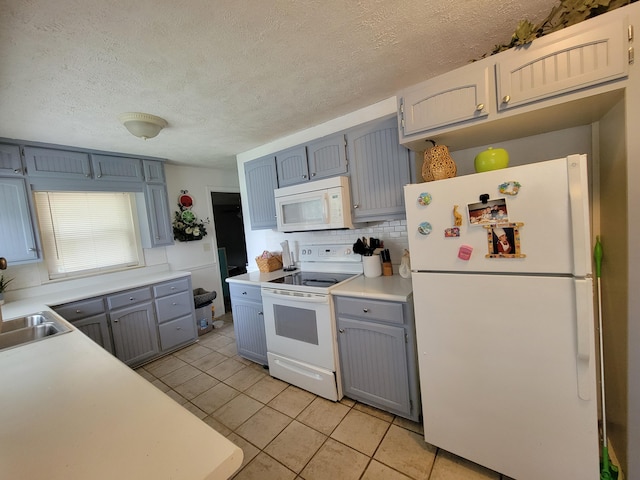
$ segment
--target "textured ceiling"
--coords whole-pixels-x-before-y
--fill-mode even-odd
[[[495,44],[507,43],[520,18],[536,22],[546,17],[557,0],[193,0],[0,0],[0,137],[37,141],[166,158],[173,163],[234,168],[236,154],[391,97],[400,89],[458,67],[491,50]],[[158,137],[145,141],[130,135],[117,119],[120,112],[139,111],[165,117],[169,125]]]

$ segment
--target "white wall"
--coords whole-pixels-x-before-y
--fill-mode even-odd
[[[216,317],[224,313],[224,304],[217,252],[217,247],[213,211],[210,192],[214,191],[229,192],[240,192],[237,172],[233,170],[225,170],[210,168],[185,167],[173,165],[165,165],[165,169],[171,214],[178,209],[177,200],[181,190],[187,190],[194,199],[193,211],[200,220],[208,218],[212,221],[207,227],[207,236],[198,241],[186,242],[177,242],[171,246],[166,247],[166,258],[171,270],[191,271],[193,287],[217,292],[217,297],[214,301]]]

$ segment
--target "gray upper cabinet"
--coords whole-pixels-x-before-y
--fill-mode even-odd
[[[103,181],[130,182],[139,182],[143,181],[142,163],[141,159],[105,155],[91,154],[91,161],[93,169],[93,173],[96,180]]]
[[[314,180],[348,173],[347,172],[346,143],[345,135],[341,133],[336,135],[328,136],[308,144],[307,151],[310,179]]]
[[[144,192],[148,225],[148,240],[151,245],[143,245],[146,247],[155,247],[173,244],[173,231],[167,193],[166,185],[162,184],[146,184],[144,187]]]
[[[150,183],[165,183],[164,167],[163,162],[152,160],[143,160],[144,181]]]
[[[28,186],[23,178],[0,177],[0,217],[0,253],[10,264],[19,263],[26,263],[38,260],[39,254],[37,239],[30,212]]]
[[[489,77],[491,72],[489,66],[480,66],[470,65],[465,69],[464,76],[457,70],[404,90],[399,97],[399,103],[401,132],[402,137],[432,130],[461,122],[466,122],[486,118],[489,111],[488,107],[490,82]]]
[[[275,160],[274,156],[267,156],[244,163],[245,178],[247,190],[249,210],[252,230],[263,229],[272,229],[277,227],[274,191],[278,186]]]
[[[24,147],[24,153],[27,170],[27,174],[31,177],[39,177],[58,178],[66,180],[92,180],[90,156],[86,153],[45,148],[29,147]]]
[[[278,186],[283,187],[347,173],[347,165],[345,137],[343,133],[325,137],[308,144],[285,150],[275,154],[277,170]]]
[[[513,54],[496,57],[497,96],[498,110],[504,110],[584,88],[626,76],[628,72],[629,55],[627,51],[628,37],[626,21],[622,18],[617,18],[612,21],[605,22],[594,28],[585,29],[579,25],[577,30],[584,30],[571,35],[570,30],[555,35],[538,39],[525,49],[520,50]]]
[[[24,173],[21,160],[19,147],[15,145],[0,144],[0,175],[22,175]]]
[[[397,121],[396,116],[382,121],[367,124],[347,132],[347,146],[349,158],[354,221],[371,221],[405,217],[403,187],[411,181],[410,159],[409,150],[399,144]]]
[[[279,188],[304,182],[309,180],[309,173],[306,150],[305,146],[301,146],[279,152],[275,156],[277,172],[277,179]]]

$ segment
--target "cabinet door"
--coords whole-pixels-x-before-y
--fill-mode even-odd
[[[411,410],[405,332],[404,328],[372,323],[339,317],[338,322],[339,333],[338,337],[339,353],[344,393],[349,397],[404,416],[410,416]]]
[[[82,180],[92,180],[91,173],[90,159],[87,153],[32,147],[25,147],[24,151],[27,173],[31,177],[41,177]]]
[[[164,166],[163,162],[151,160],[143,160],[144,178],[145,182],[158,183],[165,183]]]
[[[152,303],[148,302],[121,309],[110,311],[110,319],[113,336],[113,340],[116,357],[131,367],[146,361],[159,353],[156,323]]]
[[[442,127],[461,122],[485,118],[488,114],[489,88],[489,80],[490,70],[489,66],[472,66],[465,69],[464,76],[457,70],[407,89],[402,92],[400,107],[402,133],[405,136],[436,129]]]
[[[22,175],[23,173],[19,147],[15,145],[0,144],[0,175]]]
[[[344,134],[338,134],[318,140],[307,145],[307,152],[310,180],[316,180],[327,177],[343,174],[347,172],[346,147],[346,143]]]
[[[353,214],[354,221],[387,220],[391,218],[405,217],[403,187],[410,182],[409,150],[399,144],[396,117],[383,122],[361,127],[347,132],[347,147],[349,152]]]
[[[266,339],[262,304],[258,303],[237,301],[232,297],[232,307],[234,322],[234,328],[236,339],[238,355],[253,361],[264,365],[268,364]]]
[[[274,229],[277,225],[274,191],[278,186],[276,171],[275,160],[274,156],[268,156],[248,162],[247,161],[244,165],[250,217],[252,230],[263,229]]]
[[[143,180],[142,163],[141,159],[103,155],[99,155],[93,154],[91,157],[93,170],[96,180],[105,181],[140,182]]]
[[[305,146],[300,146],[280,152],[275,155],[276,163],[278,186],[281,187],[302,183],[309,180],[309,172],[307,160],[307,155]]]
[[[112,341],[106,314],[102,313],[102,314],[97,315],[72,322],[74,326],[110,353],[113,354]]]
[[[167,194],[166,185],[162,184],[147,184],[145,187],[145,198],[151,246],[154,247],[173,244],[173,232]]]
[[[626,21],[617,19],[578,34],[571,35],[561,31],[551,36],[535,40],[528,48],[519,49],[512,54],[503,56],[496,64],[498,103],[498,110],[504,110],[626,76],[628,72],[627,34]]]
[[[26,181],[22,178],[10,178],[0,177],[0,224],[0,254],[11,264],[29,262],[39,258],[35,232],[30,213]]]

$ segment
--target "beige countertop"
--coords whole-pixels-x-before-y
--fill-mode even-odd
[[[367,277],[362,275],[354,279],[339,285],[331,290],[331,294],[335,296],[345,296],[385,300],[391,301],[406,302],[412,298],[412,283],[410,278],[406,279],[397,274],[389,276]]]
[[[37,478],[111,480],[115,478],[140,480],[177,479],[192,480],[228,478],[240,467],[243,456],[243,451],[69,324],[73,331],[18,347],[0,351],[0,477],[29,480]],[[80,288],[61,290],[8,302],[2,308],[4,320],[44,310],[49,306],[184,277],[190,273],[167,271],[128,279],[106,280],[94,285],[88,284]]]
[[[227,283],[255,284],[259,284],[264,282],[268,282],[275,279],[285,276],[294,272],[286,272],[281,269],[275,271],[269,272],[265,272],[255,271],[231,277],[226,278]]]

